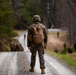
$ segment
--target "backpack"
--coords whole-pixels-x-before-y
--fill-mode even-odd
[[[34,43],[42,43],[44,39],[44,37],[42,25],[40,22],[38,25],[33,24],[32,26],[31,24],[32,30],[33,28],[33,33],[32,38]]]

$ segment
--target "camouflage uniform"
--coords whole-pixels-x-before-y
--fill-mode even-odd
[[[38,52],[40,64],[40,68],[45,68],[44,62],[45,64],[44,59],[44,50],[42,45],[40,44],[36,44],[36,46],[34,45],[32,46],[31,51],[32,55],[31,56],[31,62],[30,66],[33,67],[35,66],[36,56],[37,50]]]
[[[45,27],[43,26],[44,31],[44,35],[45,37],[43,42],[38,44],[36,44],[32,42],[27,38],[28,42],[27,40],[27,46],[32,48],[30,49],[32,50],[30,50],[32,54],[31,55],[31,67],[34,67],[35,66],[36,54],[37,50],[38,51],[40,63],[40,68],[45,68],[44,62],[45,64],[44,59],[44,43],[47,43],[47,32]],[[31,33],[32,35],[32,29],[30,27],[28,30],[28,37]]]
[[[33,32],[33,31],[31,27],[30,26],[28,30],[27,41],[27,46],[32,48],[30,50],[31,52],[31,62],[30,66],[33,67],[35,66],[36,56],[37,50],[38,52],[40,64],[40,69],[44,68],[45,70],[45,66],[44,55],[44,44],[46,43],[47,45],[47,31],[45,26],[43,25],[42,25],[44,36],[44,41],[41,43],[39,43],[37,44],[32,41],[29,40],[28,36],[34,33]],[[36,24],[40,22],[38,22],[33,23]]]

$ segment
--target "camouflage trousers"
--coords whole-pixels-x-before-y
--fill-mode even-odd
[[[38,51],[39,60],[40,64],[40,69],[45,68],[45,67],[44,54],[44,50],[43,46],[39,45],[34,45],[33,47],[32,45],[31,52],[31,62],[30,66],[33,67],[35,66],[36,59],[36,55]]]

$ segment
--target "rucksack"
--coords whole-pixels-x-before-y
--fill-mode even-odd
[[[31,24],[32,30],[33,28],[33,33],[32,38],[34,43],[39,43],[43,42],[44,38],[43,30],[42,25],[40,22],[38,25],[33,24],[32,26]]]

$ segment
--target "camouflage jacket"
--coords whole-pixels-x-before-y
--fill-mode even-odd
[[[29,40],[28,37],[29,35],[33,34],[33,31],[31,25],[28,29],[27,42],[27,46],[30,47],[34,44],[34,43]],[[47,36],[48,32],[45,26],[43,25],[42,25],[44,37],[44,39],[43,43],[46,43],[47,44],[48,37]]]

